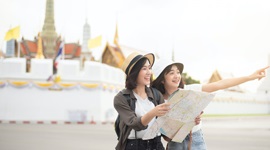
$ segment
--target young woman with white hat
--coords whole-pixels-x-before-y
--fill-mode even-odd
[[[236,78],[231,78],[218,81],[213,83],[205,84],[198,84],[184,85],[181,76],[184,66],[182,63],[173,62],[165,59],[161,59],[156,61],[155,65],[152,67],[153,71],[153,75],[157,78],[152,82],[152,87],[158,89],[163,95],[165,99],[168,99],[171,94],[180,88],[181,89],[186,89],[207,92],[212,92],[223,89],[238,85],[251,80],[258,79],[265,77],[265,71],[269,66],[258,70],[249,76],[245,76]],[[201,123],[197,125],[192,129],[192,134],[189,134],[182,143],[172,142],[174,141],[169,141],[167,147],[168,150],[185,150],[189,149],[198,150],[206,150],[206,145],[204,141],[203,136],[201,129]]]
[[[114,97],[114,106],[120,116],[120,121],[119,125],[120,129],[120,134],[118,143],[116,147],[117,150],[164,150],[164,147],[162,143],[160,133],[150,139],[146,140],[142,140],[144,135],[149,128],[155,121],[156,117],[162,116],[166,114],[169,110],[169,103],[164,103],[164,99],[161,93],[157,91],[159,95],[158,101],[153,95],[153,93],[149,86],[151,82],[152,74],[152,65],[154,64],[155,58],[153,54],[142,55],[138,53],[131,53],[126,59],[123,64],[122,69],[125,72],[126,76],[125,88]],[[130,99],[131,103],[135,103],[135,111],[132,110],[126,98],[128,96]],[[159,104],[156,103],[159,102]]]

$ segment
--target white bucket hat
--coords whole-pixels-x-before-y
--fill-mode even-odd
[[[152,68],[152,71],[155,78],[158,78],[163,71],[166,67],[173,64],[177,66],[180,70],[179,69],[180,73],[182,73],[184,66],[182,63],[177,63],[167,59],[158,59],[160,60],[156,60],[156,61]]]

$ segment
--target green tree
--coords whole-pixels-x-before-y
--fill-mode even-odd
[[[182,77],[186,85],[191,84],[200,83],[200,81],[198,80],[193,79],[193,78],[186,73],[182,73]]]

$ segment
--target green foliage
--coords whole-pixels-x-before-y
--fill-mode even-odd
[[[197,83],[197,84],[201,82],[198,80],[192,79],[192,77],[191,77],[186,73],[182,73],[182,77],[186,85],[190,84],[194,84]]]

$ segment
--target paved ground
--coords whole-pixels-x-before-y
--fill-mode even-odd
[[[204,119],[203,126],[204,135],[207,146],[209,150],[270,150],[270,116],[266,117],[255,117],[227,118],[219,119],[221,118]]]
[[[11,124],[0,124],[0,150],[110,150],[114,149],[116,142],[116,137],[114,132],[113,125],[55,125]],[[203,126],[204,136],[209,150],[270,150],[270,117],[243,117],[239,118],[207,118],[203,120]]]

